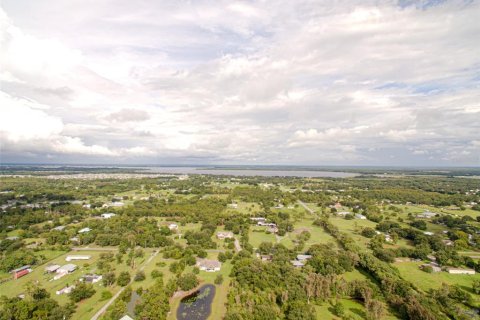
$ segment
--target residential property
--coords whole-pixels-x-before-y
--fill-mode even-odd
[[[265,222],[266,220],[266,218],[262,217],[251,217],[250,220],[258,222]]]
[[[48,273],[53,273],[57,271],[60,267],[60,265],[54,264],[55,265],[50,265],[46,267],[45,268],[45,272]]]
[[[104,219],[109,219],[117,215],[114,213],[104,213],[100,215],[102,216],[101,217]]]
[[[260,255],[260,259],[263,261],[272,261],[273,257],[272,255]]]
[[[91,231],[92,229],[88,227],[81,229],[77,232],[80,233],[87,233]]]
[[[427,235],[431,236],[435,234],[432,232],[426,231],[422,232],[426,235]]]
[[[340,211],[342,212],[337,212],[337,215],[341,216],[345,216],[351,214],[350,212],[346,211]]]
[[[367,219],[366,216],[365,216],[361,214],[355,214],[355,217],[356,219],[365,220]]]
[[[302,254],[298,254],[300,255],[297,255],[296,259],[299,261],[305,261],[310,259],[313,257],[310,255]]]
[[[422,213],[416,215],[417,218],[426,218],[426,219],[435,217],[436,215],[437,217],[437,213],[435,213],[428,211],[426,211]]]
[[[15,280],[28,274],[33,271],[30,265],[26,265],[19,268],[12,270],[11,272],[13,276],[13,280],[14,278]]]
[[[475,270],[471,269],[453,268],[447,268],[447,272],[451,274],[471,274],[471,275],[475,274]]]
[[[80,282],[81,281],[88,283],[92,283],[93,284],[98,282],[102,280],[103,276],[102,275],[92,274],[86,274],[80,278]]]
[[[56,272],[57,273],[54,277],[54,280],[57,280],[68,274],[69,274],[73,272],[77,269],[77,266],[73,264],[67,264],[57,269]]]
[[[75,287],[75,285],[71,285],[73,286],[68,286],[63,288],[60,290],[56,291],[57,296],[58,295],[65,294],[69,294]]]
[[[66,261],[81,260],[88,260],[92,257],[89,255],[68,255],[65,259]]]
[[[442,240],[443,243],[447,246],[452,246],[454,244],[452,240]]]
[[[293,260],[291,262],[294,267],[302,267],[306,264],[303,261]]]
[[[201,271],[212,272],[220,271],[221,267],[221,263],[219,261],[215,260],[201,259],[197,259],[197,261],[196,265]]]
[[[217,237],[218,239],[233,238],[233,233],[229,231],[225,231],[223,232],[219,232],[217,233]]]
[[[63,226],[58,226],[52,229],[58,231],[62,231],[67,227]]]
[[[168,225],[168,228],[173,231],[173,230],[177,230],[178,229],[178,225],[174,223],[172,223]]]

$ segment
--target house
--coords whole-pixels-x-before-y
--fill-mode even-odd
[[[54,264],[55,265],[50,265],[45,268],[45,272],[48,273],[53,273],[57,271],[60,267],[60,265]]]
[[[77,237],[73,237],[69,239],[71,242],[78,242],[81,240]]]
[[[357,219],[366,220],[367,219],[366,216],[365,216],[361,214],[355,214],[355,218]]]
[[[62,231],[67,227],[63,226],[58,226],[52,229],[58,231]]]
[[[54,276],[54,280],[56,280],[61,278],[64,276],[73,272],[77,269],[77,266],[73,264],[67,264],[61,267],[56,270],[57,275]]]
[[[13,275],[13,279],[17,279],[26,275],[33,271],[30,265],[26,265],[19,268],[12,270],[11,272]]]
[[[77,232],[80,233],[87,233],[91,231],[92,229],[88,227],[81,229]]]
[[[260,255],[260,259],[263,261],[272,261],[273,257],[272,255]]]
[[[432,232],[426,231],[422,232],[426,235],[431,236],[435,234]]]
[[[173,230],[177,230],[178,229],[178,225],[174,223],[172,223],[168,225],[168,228],[173,231]]]
[[[452,240],[442,240],[443,243],[447,246],[452,246],[454,244]]]
[[[88,209],[90,209],[91,208],[91,204],[85,204],[81,207]]]
[[[274,223],[269,223],[261,221],[260,220],[257,224],[258,226],[262,226],[271,227],[271,228],[276,227],[276,224]]]
[[[416,215],[417,218],[432,218],[436,216],[437,214],[438,213],[434,213],[429,211],[426,211],[422,213]]]
[[[350,212],[346,211],[340,211],[342,212],[338,212],[337,215],[341,216],[345,216],[351,214]]]
[[[92,257],[89,255],[70,255],[65,258],[66,261],[79,260],[88,260]]]
[[[91,283],[93,284],[98,282],[102,280],[103,276],[102,275],[92,274],[86,274],[79,280],[87,283]]]
[[[310,259],[313,257],[310,255],[301,254],[297,255],[296,259],[299,261],[305,261]]]
[[[427,264],[422,264],[420,267],[420,269],[424,269],[428,267],[431,267],[433,272],[435,272],[433,273],[440,272],[442,267],[438,266],[438,264],[434,263],[429,263]]]
[[[201,271],[212,272],[220,271],[221,267],[221,263],[219,261],[215,260],[201,259],[197,259],[197,261],[196,265]]]
[[[262,217],[251,217],[250,220],[258,222],[265,222],[266,220],[266,218]]]
[[[217,237],[218,239],[233,238],[233,233],[229,231],[224,231],[226,232],[219,232],[217,233]]]
[[[302,267],[306,264],[303,261],[293,260],[291,262],[294,267]]]
[[[104,219],[109,219],[117,215],[114,213],[104,213],[100,215],[102,216],[101,217]]]
[[[63,288],[60,290],[56,291],[57,296],[58,295],[65,294],[69,294],[75,287],[73,284],[72,286],[68,286]]]
[[[447,272],[451,274],[475,274],[475,270],[471,269],[453,268],[447,268]]]

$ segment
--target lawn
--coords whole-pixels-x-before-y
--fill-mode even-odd
[[[473,294],[474,297],[477,303],[480,303],[480,295],[474,295],[471,289],[472,288],[473,280],[480,279],[480,275],[460,275],[450,274],[446,272],[431,273],[427,273],[419,269],[419,266],[424,262],[398,262],[394,264],[398,269],[402,277],[413,283],[419,288],[425,291],[441,287],[442,283],[446,283],[450,285],[458,284],[462,288]]]
[[[251,245],[255,248],[259,248],[257,247],[263,242],[269,242],[276,243],[276,239],[274,234],[268,234],[264,232],[265,227],[251,227],[249,233],[249,241]]]

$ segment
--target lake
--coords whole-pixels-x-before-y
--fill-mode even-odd
[[[211,312],[211,305],[213,301],[215,294],[215,286],[211,284],[206,284],[201,287],[193,293],[181,299],[180,305],[177,310],[177,320],[206,320],[209,316]]]
[[[176,174],[192,174],[215,175],[244,176],[287,177],[300,177],[309,178],[320,177],[343,178],[348,178],[360,175],[356,173],[329,171],[301,170],[282,170],[274,169],[270,170],[264,169],[234,169],[190,167],[143,167],[151,172],[157,173]]]

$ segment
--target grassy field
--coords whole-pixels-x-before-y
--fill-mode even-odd
[[[259,244],[263,242],[269,242],[276,243],[276,239],[274,234],[268,234],[264,232],[265,227],[251,227],[249,233],[249,241],[251,245],[255,248],[258,248]]]
[[[13,297],[25,293],[25,289],[28,283],[35,280],[39,285],[47,290],[51,295],[55,299],[61,304],[67,303],[69,299],[67,295],[56,295],[56,291],[73,284],[83,275],[97,272],[96,263],[98,260],[101,252],[97,251],[74,251],[58,255],[59,251],[38,251],[43,255],[51,257],[56,257],[43,264],[33,268],[33,272],[19,279],[10,281],[0,284],[0,292],[8,297]],[[79,303],[77,307],[77,310],[72,319],[89,319],[106,301],[100,301],[101,291],[105,290],[100,283],[95,283],[94,287],[97,292],[94,296]],[[72,263],[77,265],[77,270],[57,280],[53,280],[53,274],[45,274],[44,270],[47,265],[52,264],[64,265],[68,263]],[[112,265],[112,271],[115,271],[117,275],[123,271],[128,271],[133,275],[134,271],[123,263],[117,265],[115,261]],[[65,261],[65,256],[72,255],[90,255],[91,259],[83,261],[73,261],[69,262]],[[145,250],[145,257],[136,259],[136,265],[139,266],[148,257],[152,250]],[[115,285],[108,289],[114,294],[120,288]]]

